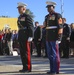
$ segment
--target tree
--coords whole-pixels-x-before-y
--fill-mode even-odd
[[[5,16],[4,15],[0,16],[0,17],[5,18],[9,18],[9,16]]]
[[[26,12],[25,13],[30,15],[32,19],[35,17],[33,14],[34,13],[29,10],[31,9],[26,9]]]

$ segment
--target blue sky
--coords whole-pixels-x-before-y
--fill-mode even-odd
[[[0,0],[0,16],[3,15],[7,16],[5,15],[7,15],[11,17],[18,17],[19,15],[17,9],[17,2],[23,2],[27,4],[28,5],[27,8],[28,8],[32,11],[35,16],[34,21],[39,21],[39,22],[42,26],[44,19],[45,15],[48,14],[46,7],[46,1],[48,0]],[[64,16],[67,20],[68,25],[69,24],[74,22],[74,0],[63,0],[64,2],[64,13],[63,18]],[[55,9],[55,11],[61,13],[61,4],[60,0],[51,0],[54,1],[58,4],[57,5]]]

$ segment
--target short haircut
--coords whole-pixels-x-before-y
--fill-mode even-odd
[[[35,24],[38,23],[39,24],[38,20],[37,22],[36,20]]]
[[[66,18],[61,18],[65,21],[66,21]]]

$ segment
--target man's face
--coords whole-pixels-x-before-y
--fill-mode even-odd
[[[18,7],[18,10],[19,14],[22,14],[25,9],[23,6],[19,6],[21,7]]]
[[[63,19],[63,23],[66,23],[66,21],[67,20]]]
[[[39,27],[39,23],[35,23],[36,28],[38,25]]]
[[[49,13],[50,12],[54,11],[54,7],[53,6],[49,6],[47,9]]]

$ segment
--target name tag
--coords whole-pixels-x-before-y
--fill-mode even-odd
[[[19,20],[21,21],[25,21],[25,17],[23,17]]]

